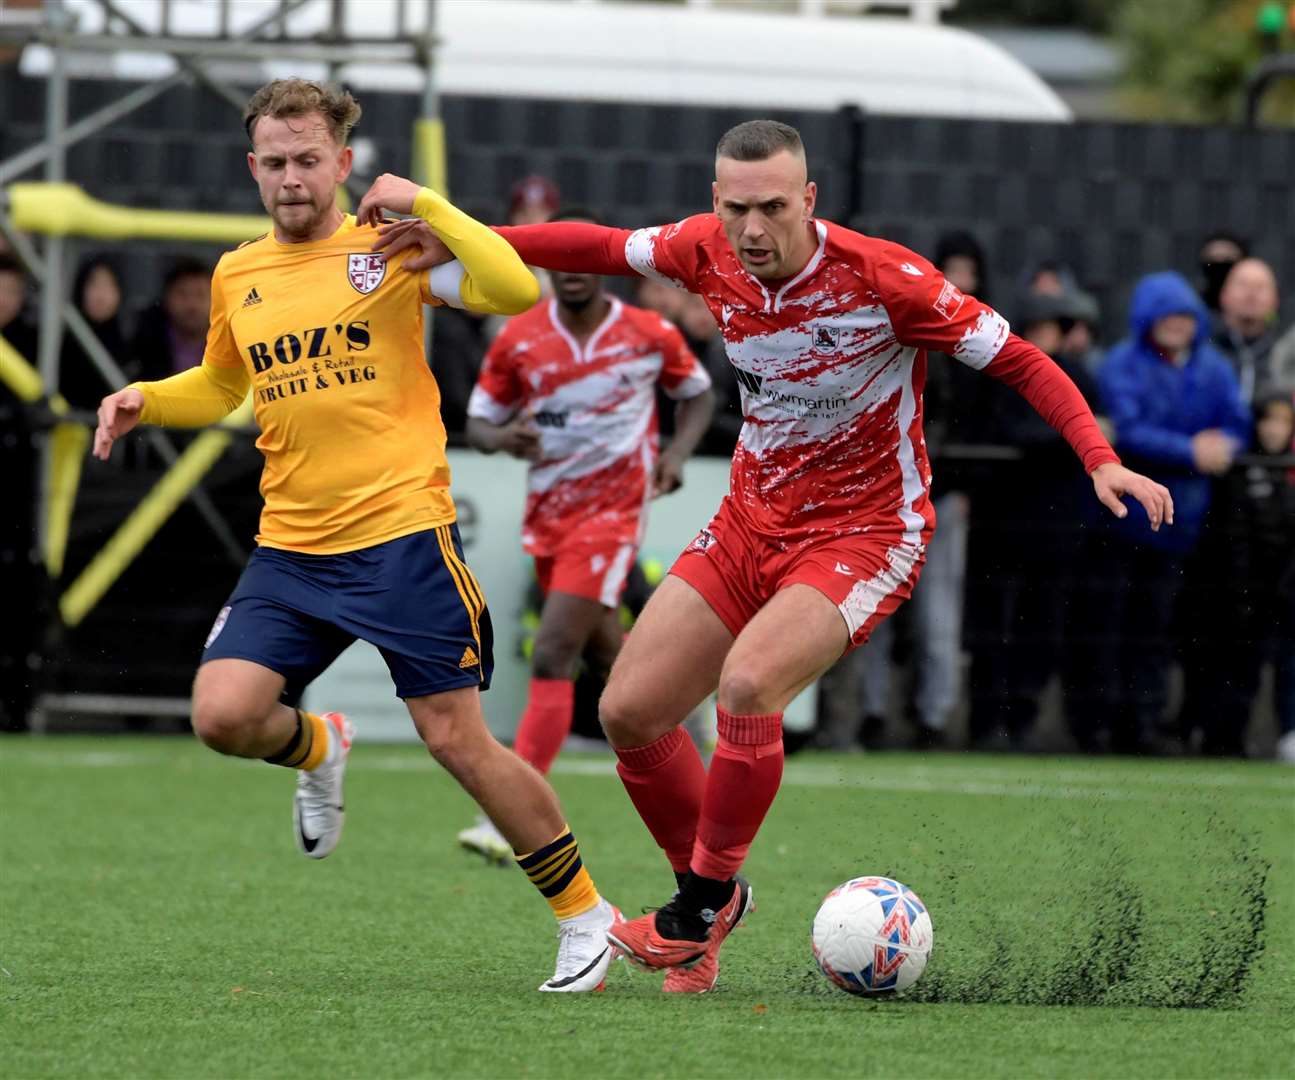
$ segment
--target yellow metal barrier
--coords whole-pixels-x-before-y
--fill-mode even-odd
[[[19,229],[51,235],[73,235],[109,239],[155,239],[238,243],[268,232],[270,225],[269,218],[257,215],[237,215],[183,211],[151,210],[118,206],[95,200],[73,183],[32,182],[11,184],[7,189],[12,220]]]
[[[89,442],[89,431],[77,422],[61,422],[54,426],[51,437],[50,478],[51,491],[47,506],[42,557],[51,578],[57,578],[62,572],[73,510],[84,458]],[[31,403],[39,401],[45,393],[40,373],[0,334],[0,378],[20,400]],[[65,415],[70,409],[62,395],[54,394],[49,399],[50,410],[56,415]]]
[[[135,508],[101,550],[62,595],[59,606],[65,625],[72,626],[79,624],[220,457],[233,438],[229,432],[213,429],[201,433]],[[227,417],[222,426],[241,426],[252,421],[252,403],[250,395],[240,407]]]

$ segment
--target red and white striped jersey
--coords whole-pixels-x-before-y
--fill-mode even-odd
[[[566,541],[591,540],[638,544],[658,448],[655,388],[658,384],[674,399],[688,399],[708,389],[711,381],[675,327],[655,313],[612,300],[608,316],[582,346],[559,320],[556,299],[544,302],[511,320],[490,346],[468,406],[468,414],[498,425],[523,412],[539,429],[541,458],[530,466],[523,531],[524,548],[534,555],[549,555]]]
[[[987,366],[1008,339],[1009,325],[996,311],[952,286],[928,261],[898,245],[816,220],[817,250],[797,276],[768,286],[742,268],[715,215],[699,215],[670,226],[634,231],[625,243],[626,260],[636,272],[700,293],[717,320],[741,388],[745,421],[733,462],[730,494],[743,516],[760,532],[780,535],[789,543],[822,535],[878,530],[896,533],[915,543],[934,525],[929,499],[930,467],[922,430],[922,401],[927,349],[943,351],[977,370]]]

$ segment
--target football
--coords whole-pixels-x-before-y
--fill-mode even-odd
[[[933,941],[932,921],[924,904],[913,890],[890,878],[874,876],[852,878],[828,892],[815,917],[812,929],[812,951],[820,969],[836,986],[852,994],[862,995],[906,990],[918,980],[927,964]]]

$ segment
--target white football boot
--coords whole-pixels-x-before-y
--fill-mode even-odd
[[[293,808],[294,831],[299,849],[310,858],[321,859],[331,854],[339,842],[344,819],[343,782],[346,764],[354,736],[354,728],[341,713],[324,713],[319,716],[328,727],[329,747],[322,763],[310,772],[299,770]]]
[[[558,951],[555,972],[538,990],[546,992],[584,992],[601,989],[611,963],[620,954],[607,942],[607,931],[615,920],[620,918],[620,911],[600,896],[598,904],[589,911],[571,918],[558,921]]]
[[[507,865],[514,859],[514,853],[511,846],[489,818],[478,814],[476,825],[459,832],[457,836],[458,844],[481,855],[489,862],[500,865]]]

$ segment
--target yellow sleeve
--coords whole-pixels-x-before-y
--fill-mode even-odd
[[[430,225],[463,266],[464,272],[459,289],[462,306],[475,312],[506,315],[518,314],[532,307],[540,297],[539,283],[508,242],[487,227],[465,214],[432,190],[424,186],[415,201],[413,211]]]
[[[245,367],[218,366],[206,360],[200,365],[162,380],[130,384],[144,395],[145,402],[141,415],[141,422],[168,427],[203,427],[217,423],[234,410],[243,402],[250,388],[250,379]]]

